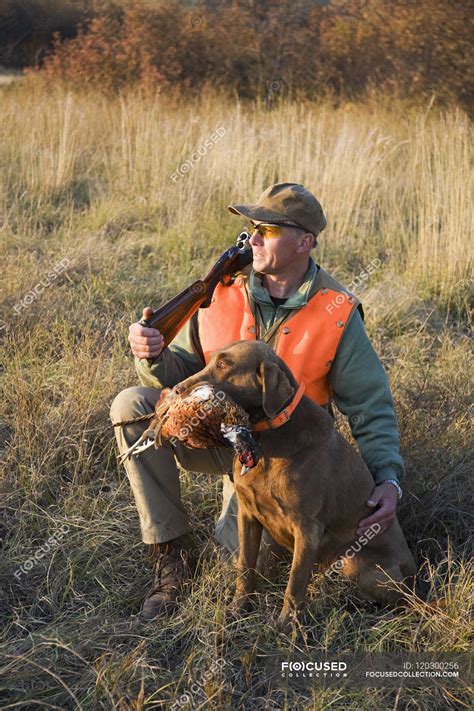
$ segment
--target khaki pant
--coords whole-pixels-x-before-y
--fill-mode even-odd
[[[175,445],[168,444],[158,448],[151,447],[137,456],[132,456],[124,463],[131,486],[139,516],[143,543],[147,544],[162,543],[182,535],[190,530],[186,511],[181,500],[178,463],[186,470],[224,475],[222,510],[215,529],[216,539],[233,557],[238,551],[237,514],[237,498],[233,484],[227,473],[232,469],[234,450],[221,448],[191,449],[179,443]],[[110,414],[112,423],[128,420],[152,412],[161,393],[160,389],[141,387],[131,387],[120,392],[112,403]],[[136,441],[149,424],[145,421],[114,428],[119,450],[123,451]],[[274,544],[270,535],[264,530],[263,547]]]

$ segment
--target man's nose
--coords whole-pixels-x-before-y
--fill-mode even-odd
[[[263,238],[260,234],[257,229],[254,229],[249,240],[250,245],[262,245],[263,243]]]

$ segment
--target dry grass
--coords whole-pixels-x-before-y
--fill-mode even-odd
[[[403,105],[379,96],[362,105],[283,104],[272,112],[206,94],[194,103],[157,96],[155,100],[131,94],[115,101],[92,95],[40,94],[34,83],[1,88],[0,197],[2,256],[2,433],[4,442],[2,591],[6,599],[1,667],[4,708],[134,709],[168,707],[219,657],[228,664],[193,695],[194,708],[438,709],[468,707],[468,693],[447,688],[358,690],[345,688],[286,693],[271,685],[263,672],[266,657],[289,647],[334,654],[359,650],[468,651],[472,581],[468,545],[472,499],[469,494],[469,473],[472,466],[468,373],[472,358],[468,337],[470,278],[470,212],[469,119],[460,111]],[[422,570],[428,599],[446,598],[446,608],[432,612],[416,597],[410,609],[398,615],[365,604],[348,584],[316,577],[311,584],[309,614],[296,639],[278,638],[268,622],[282,599],[284,576],[276,587],[263,580],[257,613],[243,624],[226,624],[226,607],[234,579],[211,539],[219,507],[220,482],[208,475],[183,472],[184,495],[202,551],[201,573],[189,590],[180,613],[166,624],[144,626],[136,618],[149,577],[128,484],[116,460],[107,409],[118,390],[136,382],[126,340],[127,327],[146,303],[157,304],[200,274],[235,236],[241,224],[224,209],[229,202],[255,198],[264,187],[275,180],[298,180],[316,192],[326,209],[329,225],[320,241],[318,261],[347,284],[375,256],[383,263],[360,294],[366,309],[368,330],[389,372],[396,400],[408,475],[400,518]],[[18,578],[13,574],[63,524],[70,530],[37,565]],[[226,134],[185,174],[174,181],[170,177],[219,126]],[[69,267],[27,307],[14,309],[62,258],[69,260]]]

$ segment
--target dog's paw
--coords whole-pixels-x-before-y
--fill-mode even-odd
[[[275,621],[275,627],[276,631],[282,634],[288,634],[291,630],[293,626],[292,619],[287,616],[280,615]]]
[[[244,616],[252,610],[253,606],[252,601],[249,596],[234,596],[234,597],[229,606],[228,610],[231,616],[235,619],[239,619]]]
[[[275,627],[278,632],[284,634],[290,634],[294,630],[295,630],[298,624],[298,615],[295,611],[291,610],[288,611],[283,609],[279,616],[275,621]]]

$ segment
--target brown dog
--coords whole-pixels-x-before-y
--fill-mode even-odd
[[[335,429],[331,415],[304,395],[288,421],[280,427],[255,434],[261,455],[257,466],[241,477],[241,464],[236,460],[234,467],[234,484],[238,498],[239,572],[233,606],[235,613],[247,609],[254,589],[254,570],[261,541],[262,527],[266,528],[278,543],[294,553],[282,611],[277,622],[279,629],[285,629],[291,620],[302,608],[313,567],[317,562],[324,570],[336,562],[337,569],[357,582],[361,590],[375,600],[393,606],[401,601],[406,584],[412,585],[416,567],[397,519],[385,532],[378,535],[365,534],[356,540],[357,523],[371,512],[366,503],[374,487],[373,478],[359,454]],[[198,383],[206,382],[225,392],[248,412],[252,423],[274,417],[292,400],[298,385],[290,370],[268,345],[260,341],[240,341],[214,353],[206,368],[177,385],[181,393]],[[390,586],[390,578],[399,584]]]

